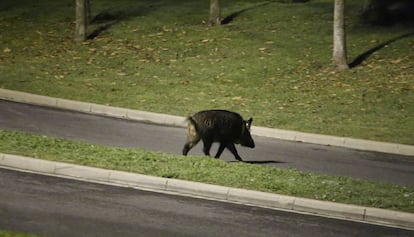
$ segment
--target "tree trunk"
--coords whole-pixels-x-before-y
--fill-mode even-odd
[[[86,40],[87,36],[87,31],[88,17],[89,13],[88,12],[89,4],[89,0],[76,0],[76,22],[75,37],[75,41],[77,42],[81,42]]]
[[[85,4],[86,10],[85,9],[86,14],[87,24],[88,26],[91,22],[91,13],[90,0],[85,0]]]
[[[348,69],[349,67],[347,63],[346,37],[344,19],[344,5],[345,0],[335,0],[334,11],[333,35],[333,65],[339,69]]]
[[[219,4],[219,0],[210,0],[210,9],[209,24],[210,26],[219,25],[221,24],[221,16]]]

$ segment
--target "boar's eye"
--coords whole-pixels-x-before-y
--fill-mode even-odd
[[[248,131],[250,132],[251,125],[253,120],[251,117],[249,120],[245,121],[245,125]]]
[[[250,133],[250,125],[247,121],[245,124],[245,126],[248,132],[249,131]]]

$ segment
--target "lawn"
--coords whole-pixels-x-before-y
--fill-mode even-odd
[[[0,87],[51,96],[176,115],[186,116],[202,109],[220,108],[238,111],[245,117],[254,117],[255,125],[285,129],[408,144],[414,144],[414,52],[414,36],[401,37],[410,30],[402,24],[392,27],[382,27],[363,24],[359,17],[362,1],[352,0],[346,2],[349,62],[371,49],[391,40],[389,44],[376,51],[359,65],[348,71],[335,71],[331,66],[332,36],[332,1],[318,0],[294,4],[248,0],[222,1],[222,13],[224,17],[239,12],[228,24],[216,27],[208,27],[206,20],[208,16],[208,1],[179,0],[175,1],[125,0],[116,1],[102,0],[92,0],[92,15],[96,17],[90,28],[91,32],[106,26],[97,36],[83,43],[74,43],[74,0],[15,1],[2,0],[0,4]]]
[[[238,162],[226,162],[208,157],[198,156],[184,156],[146,151],[141,149],[119,148],[95,145],[83,142],[52,138],[18,132],[0,130],[0,152],[22,155],[44,159],[110,169],[126,171],[155,176],[180,179],[226,186],[308,198],[312,199],[336,202],[396,210],[414,213],[414,186],[404,186],[365,181],[346,177],[339,177],[298,171],[294,169],[284,169]]]

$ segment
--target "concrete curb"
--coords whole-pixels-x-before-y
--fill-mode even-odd
[[[9,90],[0,88],[0,99],[26,103],[57,108],[88,113],[139,121],[181,127],[185,126],[185,117],[162,114],[122,108],[69,100]],[[353,149],[371,151],[395,154],[410,156],[414,156],[414,146],[401,144],[389,143],[342,137],[307,133],[285,130],[252,126],[252,134],[254,135],[284,140],[301,142],[332,146],[349,148]]]
[[[86,181],[134,188],[178,195],[189,196],[243,204],[302,213],[318,215],[334,218],[344,219],[383,225],[395,226],[414,230],[414,213],[409,213],[373,208],[322,201],[254,191],[188,181],[150,176],[119,171],[102,169],[32,158],[15,155],[0,153],[0,167],[8,169],[20,170],[49,175]]]

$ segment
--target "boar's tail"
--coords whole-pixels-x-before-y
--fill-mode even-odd
[[[199,129],[198,125],[194,119],[190,116],[185,119],[189,122],[189,126],[191,124],[195,129],[198,133]]]

